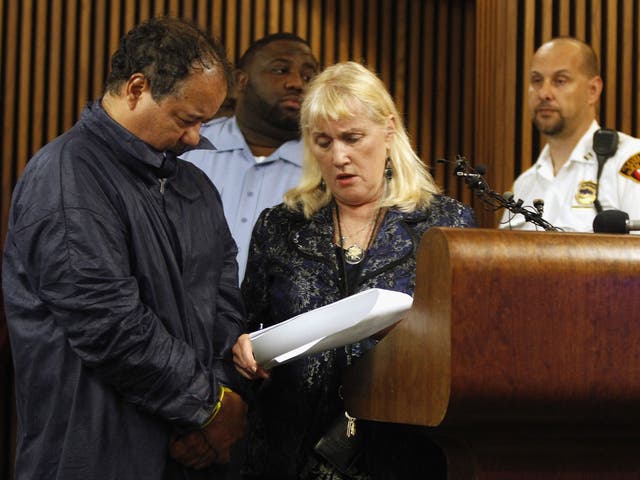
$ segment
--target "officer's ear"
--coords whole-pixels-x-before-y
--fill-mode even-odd
[[[234,76],[235,88],[237,93],[243,93],[246,87],[248,79],[248,74],[244,71],[240,69],[236,69],[234,72]]]
[[[588,85],[588,99],[589,105],[596,105],[599,101],[603,88],[603,83],[602,79],[598,74],[589,80]]]

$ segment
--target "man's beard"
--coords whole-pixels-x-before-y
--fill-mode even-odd
[[[289,114],[277,105],[271,107],[271,111],[268,117],[271,121],[271,123],[275,125],[281,129],[299,133],[300,130],[299,125],[299,114]]]
[[[564,130],[565,126],[565,120],[561,115],[557,120],[552,123],[544,122],[540,121],[536,115],[533,121],[538,130],[542,133],[547,136],[552,136],[556,135],[560,133]]]
[[[298,135],[300,130],[299,123],[299,113],[288,112],[277,103],[270,103],[266,101],[258,95],[252,90],[248,95],[250,100],[249,102],[256,114],[260,116],[263,120],[267,121],[272,125],[280,129],[292,132]]]

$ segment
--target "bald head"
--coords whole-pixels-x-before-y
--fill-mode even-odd
[[[588,78],[592,78],[600,74],[599,62],[596,54],[591,46],[582,41],[572,37],[557,37],[541,45],[535,53],[534,58],[538,56],[546,54],[553,50],[557,51],[560,50],[570,56],[574,57],[579,60],[576,64],[579,66],[580,72]]]
[[[602,80],[598,73],[598,63],[596,55],[588,45],[576,39],[564,37],[554,39],[542,45],[535,53],[531,60],[529,94],[529,105],[533,121],[539,130],[548,137],[556,139],[566,139],[570,143],[584,134],[596,118],[597,106],[602,90]]]

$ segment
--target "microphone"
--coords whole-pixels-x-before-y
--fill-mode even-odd
[[[601,156],[607,158],[615,154],[618,146],[619,138],[617,131],[605,128],[601,128],[594,133],[593,140],[593,149],[597,156]]]
[[[485,165],[479,164],[475,166],[475,172],[480,175],[484,175],[487,173],[487,169]]]
[[[544,209],[544,200],[540,198],[537,198],[533,200],[533,205],[534,207],[540,215],[543,215]]]
[[[618,210],[606,210],[596,215],[593,222],[593,231],[596,233],[627,233],[640,230],[640,220],[630,220],[629,216],[626,212]]]
[[[510,191],[505,191],[502,196],[502,197],[505,201],[507,205],[505,206],[508,208],[510,207],[515,209],[519,209],[523,205],[524,201],[523,199],[517,199],[516,201],[514,193]],[[514,213],[518,213],[520,212],[516,212]]]
[[[462,158],[458,158],[455,163],[455,167],[454,171],[457,176],[466,176],[467,165],[465,160]]]
[[[510,191],[505,191],[503,194],[503,198],[505,199],[507,203],[512,204],[510,203],[515,203],[514,198],[514,193]]]

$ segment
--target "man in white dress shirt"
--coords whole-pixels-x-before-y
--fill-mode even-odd
[[[243,279],[253,225],[262,210],[282,202],[283,194],[297,184],[300,177],[302,164],[302,145],[300,141],[299,119],[302,96],[308,83],[317,72],[318,64],[305,40],[291,33],[276,33],[264,37],[250,46],[240,59],[236,73],[236,85],[237,103],[234,117],[218,118],[202,126],[200,134],[210,140],[216,150],[192,150],[181,157],[196,165],[207,174],[221,194],[226,219],[238,247],[239,280]]]
[[[596,120],[598,104],[603,87],[597,56],[590,46],[574,38],[560,37],[543,44],[533,56],[530,69],[529,104],[533,121],[539,131],[545,135],[547,142],[534,165],[516,179],[513,190],[516,199],[523,199],[523,206],[531,206],[536,199],[544,200],[543,218],[549,223],[566,231],[591,232],[593,220],[597,212],[595,199],[599,200],[603,210],[615,209],[625,211],[633,219],[640,219],[640,140],[618,132],[617,150],[606,161],[598,179],[598,160],[593,148],[593,134],[600,128]],[[539,227],[525,221],[522,216],[505,211],[499,228],[532,230]]]

